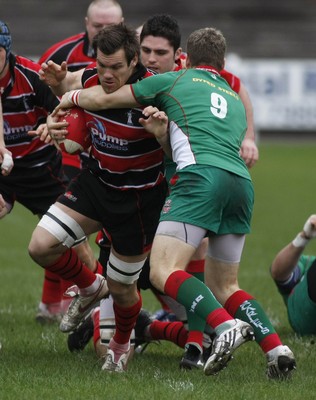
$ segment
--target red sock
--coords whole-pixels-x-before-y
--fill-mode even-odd
[[[99,261],[96,261],[96,270],[94,271],[95,275],[97,273],[101,275],[103,275],[103,267]]]
[[[201,352],[203,348],[203,332],[201,331],[189,331],[188,333],[188,337],[186,343],[191,344],[195,344],[200,347]]]
[[[207,323],[214,329],[219,325],[225,322],[234,320],[228,313],[218,302],[208,288],[200,281],[185,271],[177,270],[170,274],[165,283],[164,292],[171,297],[175,299],[186,308],[188,313],[194,305],[194,311],[202,319],[205,319]],[[198,295],[199,299],[199,303],[197,304],[196,299]],[[200,308],[198,312],[195,311],[196,307]]]
[[[191,274],[202,273],[204,273],[205,261],[206,260],[202,259],[200,260],[191,260],[187,266],[186,271]]]
[[[98,308],[96,308],[92,315],[92,317],[94,325],[94,332],[93,339],[94,347],[96,347],[96,343],[100,340],[100,309]]]
[[[47,270],[45,270],[43,286],[42,293],[42,303],[47,304],[55,303],[59,303],[61,300],[62,294],[61,281],[58,275]]]
[[[172,342],[182,348],[185,346],[188,336],[188,331],[184,327],[183,323],[179,321],[175,322],[165,322],[154,320],[151,324],[149,329],[151,338],[155,340],[167,340]]]
[[[240,289],[231,295],[226,301],[225,306],[228,312],[236,318],[238,318],[251,324],[254,330],[255,335],[255,339],[265,353],[282,344],[281,340],[274,328],[269,318],[258,301],[248,293]]]
[[[118,305],[114,302],[113,307],[115,315],[115,320],[116,328],[115,333],[113,337],[114,341],[118,344],[124,344],[129,342],[132,331],[135,325],[140,311],[142,306],[142,299],[139,294],[139,299],[133,306],[125,308]]]
[[[74,282],[79,288],[85,288],[91,285],[95,280],[95,274],[83,263],[82,263],[77,254],[73,249],[67,249],[65,253],[53,264],[45,267],[45,269],[51,272],[57,274],[61,278],[65,280],[69,280]]]

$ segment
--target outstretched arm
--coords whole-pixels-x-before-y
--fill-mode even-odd
[[[60,65],[51,60],[46,63],[43,63],[39,72],[40,78],[43,81],[49,86],[50,86],[53,92],[57,96],[61,96],[68,91],[82,88],[81,79],[84,69],[78,71],[72,72],[67,71],[67,65],[65,61]]]
[[[63,95],[60,103],[54,111],[54,115],[60,108],[70,108],[75,105],[88,110],[94,110],[118,108],[125,108],[139,106],[132,92],[130,85],[125,85],[113,93],[106,94],[101,85],[99,85],[85,89],[72,91],[68,92]]]
[[[305,223],[302,231],[298,233],[294,240],[282,249],[276,256],[272,263],[271,270],[271,274],[273,279],[277,281],[286,281],[290,276],[297,264],[300,257],[303,252],[305,247],[311,239],[316,238],[316,215],[311,215]]]

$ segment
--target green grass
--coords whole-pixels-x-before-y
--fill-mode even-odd
[[[309,214],[316,212],[315,197],[315,156],[316,144],[292,144],[262,143],[260,147],[260,161],[251,172],[255,187],[255,207],[251,234],[247,239],[240,272],[240,285],[255,295],[266,309],[283,341],[291,347],[296,355],[298,366],[297,371],[291,382],[269,382],[265,376],[265,359],[259,347],[253,343],[246,344],[237,353],[228,368],[215,377],[205,377],[201,371],[181,372],[177,366],[182,350],[168,343],[149,346],[143,355],[136,355],[130,364],[128,373],[120,375],[107,374],[101,371],[101,363],[97,360],[91,343],[82,354],[69,354],[66,345],[66,335],[59,332],[56,326],[42,327],[35,323],[34,318],[41,291],[43,271],[31,261],[27,253],[28,240],[38,219],[17,204],[11,215],[1,221],[0,236],[1,240],[0,255],[1,270],[0,287],[0,339],[2,346],[0,353],[0,399],[110,399],[182,399],[214,400],[229,399],[315,400],[316,356],[312,338],[300,338],[292,332],[287,321],[286,310],[269,275],[269,266],[276,252],[295,236]],[[144,295],[144,305],[152,312],[158,305],[147,291]],[[316,252],[316,243],[310,243],[308,252]]]

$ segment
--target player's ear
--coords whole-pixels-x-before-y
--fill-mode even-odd
[[[182,48],[180,47],[176,50],[175,55],[175,61],[177,61],[180,57],[182,53]]]
[[[130,64],[133,68],[137,65],[138,61],[138,57],[139,56],[135,55]]]
[[[189,54],[187,54],[186,63],[186,68],[191,68],[191,63],[190,59]]]

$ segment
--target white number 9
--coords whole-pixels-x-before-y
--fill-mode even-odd
[[[225,118],[227,114],[227,103],[226,99],[222,96],[218,94],[213,92],[211,95],[211,105],[210,110],[214,116],[215,116],[221,119]]]

